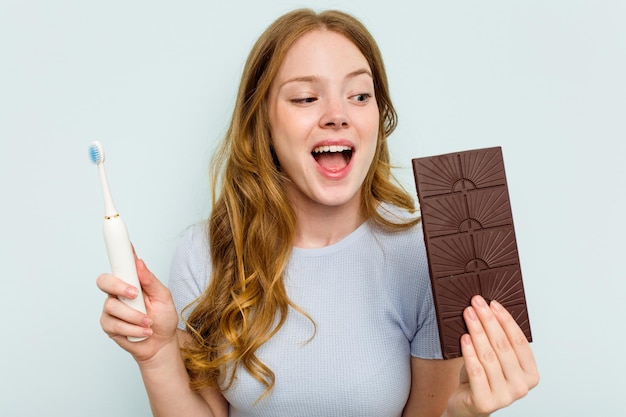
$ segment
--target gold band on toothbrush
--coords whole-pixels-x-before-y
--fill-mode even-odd
[[[118,214],[116,214],[112,216],[104,216],[105,220],[109,220],[114,218],[118,218],[120,215]]]

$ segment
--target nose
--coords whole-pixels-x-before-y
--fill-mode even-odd
[[[349,118],[347,112],[345,108],[345,103],[338,99],[336,100],[328,101],[324,109],[324,112],[320,120],[321,127],[338,129],[347,127],[349,124]]]

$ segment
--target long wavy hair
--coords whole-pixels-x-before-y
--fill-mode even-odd
[[[256,355],[257,349],[271,338],[285,322],[290,307],[314,321],[289,299],[283,281],[283,275],[293,247],[296,218],[285,192],[285,183],[289,180],[280,171],[270,146],[271,141],[267,104],[268,90],[290,46],[305,33],[315,30],[330,30],[343,35],[354,43],[368,61],[374,79],[375,95],[380,117],[377,147],[372,164],[362,186],[360,207],[363,217],[387,229],[402,229],[414,225],[419,219],[394,222],[378,212],[379,203],[386,202],[414,212],[414,200],[392,177],[387,138],[396,127],[397,115],[391,103],[386,73],[378,46],[366,28],[354,17],[339,11],[326,11],[318,13],[304,8],[285,14],[268,27],[251,50],[245,65],[230,126],[211,164],[213,199],[213,207],[208,224],[212,273],[210,283],[200,298],[187,307],[191,310],[186,323],[192,338],[181,350],[194,389],[210,387],[225,391],[232,385],[236,371],[242,367],[266,387],[265,396],[275,384],[275,374]]]

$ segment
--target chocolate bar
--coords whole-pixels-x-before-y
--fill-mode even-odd
[[[430,275],[443,355],[447,359],[461,356],[460,338],[467,330],[462,315],[474,295],[481,294],[488,302],[495,300],[502,304],[513,316],[529,341],[532,339],[517,247],[501,148],[495,147],[412,159],[417,192],[421,213]]]

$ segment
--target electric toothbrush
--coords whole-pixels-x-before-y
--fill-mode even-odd
[[[103,230],[105,243],[107,251],[112,274],[138,289],[138,296],[133,299],[122,297],[117,297],[122,301],[133,308],[145,314],[146,312],[141,286],[138,278],[133,250],[125,223],[119,213],[115,208],[108,184],[104,167],[105,155],[100,141],[94,141],[89,149],[90,159],[98,168],[103,191],[105,211]],[[132,342],[142,341],[146,338],[128,337],[128,340]]]

